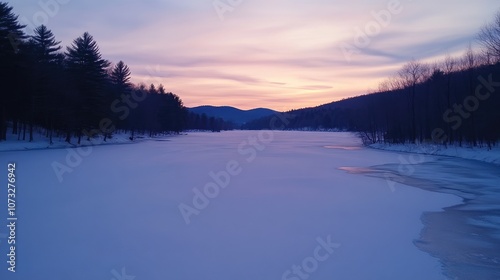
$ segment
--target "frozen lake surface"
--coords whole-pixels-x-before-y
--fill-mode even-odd
[[[17,188],[17,252],[16,273],[7,272],[7,227],[0,228],[0,259],[4,264],[0,274],[0,279],[144,279],[261,279],[437,279],[476,279],[466,273],[477,273],[477,264],[487,271],[479,279],[489,279],[498,274],[498,230],[499,216],[495,182],[499,183],[498,170],[487,164],[442,157],[426,157],[413,165],[411,155],[363,148],[357,138],[348,133],[235,131],[220,133],[196,133],[130,145],[112,145],[70,150],[43,150],[0,153],[1,165],[6,167],[8,162],[16,162]],[[0,204],[0,211],[7,213],[5,187]],[[473,247],[468,259],[462,254]],[[485,230],[470,232],[469,226]],[[459,231],[454,230],[458,225],[466,225]],[[467,190],[477,186],[474,194]],[[456,243],[459,237],[464,243]]]

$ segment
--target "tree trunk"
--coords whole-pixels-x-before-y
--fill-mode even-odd
[[[35,114],[35,99],[33,95],[31,100],[32,104],[32,108],[29,127],[29,142],[32,142],[33,140],[33,125]]]
[[[18,120],[16,119],[17,120],[13,120],[13,128],[12,130],[13,134],[17,134],[19,133],[18,128]]]
[[[33,123],[30,123],[29,134],[29,142],[33,142]]]
[[[70,142],[71,140],[71,133],[68,129],[66,132],[66,137],[65,142],[70,143],[72,142]]]
[[[2,105],[0,113],[0,141],[5,140],[6,140],[7,125],[6,118],[6,112],[5,105]]]
[[[447,110],[451,108],[451,78],[452,77],[448,76],[447,91],[447,106],[449,106],[445,109]],[[451,126],[449,125],[447,126],[448,130],[448,136],[449,140],[448,142],[450,145],[453,144],[454,140],[454,131],[453,131]],[[450,74],[447,75],[451,75],[451,72]]]

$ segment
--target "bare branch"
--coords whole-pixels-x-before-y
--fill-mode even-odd
[[[496,62],[500,61],[500,12],[498,12],[495,17],[493,22],[482,27],[477,37],[480,44],[484,47],[484,51],[487,57],[492,57]]]

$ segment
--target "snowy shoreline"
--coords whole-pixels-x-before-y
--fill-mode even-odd
[[[73,148],[92,146],[111,145],[134,144],[149,140],[157,140],[175,136],[178,134],[168,134],[151,137],[143,135],[136,135],[134,139],[130,141],[130,133],[118,133],[109,138],[104,141],[104,137],[100,135],[93,138],[89,141],[86,137],[82,137],[80,144],[76,144],[77,139],[72,139],[73,143],[69,143],[65,141],[64,137],[53,137],[53,144],[49,144],[48,140],[44,136],[36,135],[35,139],[33,142],[17,140],[18,135],[8,134],[7,136],[7,140],[0,142],[0,152],[26,151],[37,150],[45,150]]]
[[[439,156],[446,156],[478,161],[500,165],[500,147],[496,146],[489,149],[486,147],[481,147],[453,146],[449,146],[426,144],[396,144],[374,143],[366,146],[369,148],[388,151],[421,154]]]
[[[53,139],[53,145],[49,144],[47,139],[38,132],[35,136],[36,140],[32,142],[17,140],[18,135],[8,133],[6,141],[0,142],[0,152],[37,150],[50,149],[59,149],[83,147],[89,146],[127,144],[134,144],[149,140],[161,139],[193,132],[203,132],[201,131],[186,131],[180,134],[168,134],[151,137],[143,135],[136,135],[134,140],[130,140],[130,134],[121,132],[114,135],[106,140],[100,135],[88,141],[86,137],[82,137],[81,144],[68,143],[64,141],[64,137],[57,137]],[[429,144],[399,144],[375,143],[366,146],[365,147],[379,150],[420,154],[439,156],[446,156],[478,161],[500,165],[500,146],[495,146],[490,149],[483,147],[457,146],[459,145],[448,146]]]

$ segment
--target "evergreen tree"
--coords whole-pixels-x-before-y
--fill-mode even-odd
[[[130,109],[124,116],[122,111],[120,115],[116,108],[116,100],[122,100],[124,95],[130,95],[132,91],[132,85],[130,82],[130,78],[131,72],[129,68],[123,61],[119,61],[113,68],[110,74],[110,78],[112,86],[113,96],[112,94],[113,100],[109,101],[115,105],[112,110],[114,110],[112,116],[115,123],[121,128],[129,127],[131,127],[132,121],[129,119],[130,115]]]
[[[44,24],[34,29],[34,34],[31,39],[35,47],[37,62],[47,64],[52,62],[55,63],[62,57],[57,53],[62,47],[58,44],[62,43],[60,41],[56,41],[55,37],[51,30],[48,29]]]
[[[7,59],[12,59],[13,54],[17,53],[22,42],[26,37],[23,30],[26,26],[22,25],[18,22],[18,16],[13,13],[11,9],[14,9],[4,2],[0,2],[0,57],[4,62],[6,58]]]
[[[77,93],[76,108],[76,115],[77,123],[76,132],[78,136],[78,144],[83,133],[87,134],[90,130],[98,128],[100,121],[107,116],[105,101],[105,92],[107,88],[107,68],[111,64],[102,58],[97,43],[89,33],[85,32],[82,36],[74,40],[71,46],[67,48],[66,56],[68,68]]]
[[[130,78],[131,72],[129,68],[123,61],[119,61],[115,66],[112,71],[110,77],[111,75],[111,80],[117,91],[120,95],[124,93],[126,93],[130,90],[132,85],[130,82]]]
[[[21,82],[20,79],[23,78],[19,74],[19,65],[20,59],[18,55],[20,45],[21,45],[26,37],[23,31],[24,26],[18,23],[18,17],[12,12],[12,8],[6,2],[0,2],[0,60],[2,64],[0,68],[0,82],[4,88],[0,93],[0,98],[2,101],[0,105],[0,141],[6,140],[7,120],[17,113],[18,108],[14,107],[16,100],[12,97],[16,97],[15,92],[19,90],[15,88],[16,81]]]
[[[48,132],[49,142],[52,143],[52,132],[54,124],[54,118],[57,113],[57,107],[52,105],[61,100],[56,95],[61,87],[58,78],[60,74],[62,66],[63,55],[59,51],[61,50],[60,41],[56,41],[54,34],[43,24],[34,30],[34,34],[30,39],[30,45],[32,45],[33,55],[33,70],[34,90],[31,95],[31,104],[30,137],[31,142],[33,139],[33,126],[35,118],[39,120],[38,124],[47,128]]]
[[[154,94],[158,94],[158,92],[154,84],[151,84],[149,90],[149,94],[156,95]]]

